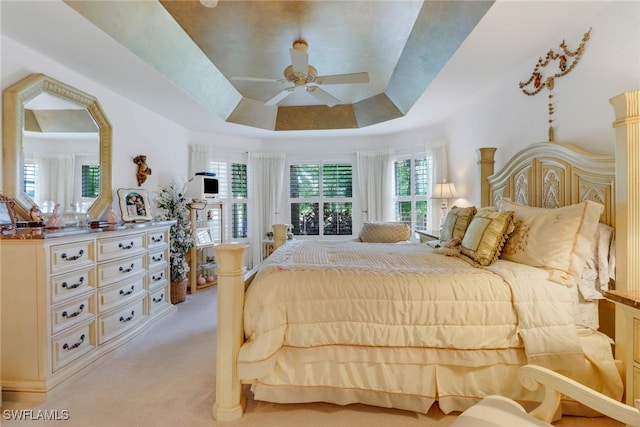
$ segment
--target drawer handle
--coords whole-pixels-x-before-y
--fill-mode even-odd
[[[128,318],[127,316],[126,318],[121,316],[119,320],[120,322],[125,323],[133,319],[134,315],[134,311],[132,309],[131,314]]]
[[[121,289],[119,292],[120,295],[125,296],[131,295],[134,291],[135,287],[136,286],[132,285],[129,291],[125,291]]]
[[[129,268],[124,268],[121,266],[119,267],[119,271],[123,273],[127,273],[132,271],[134,268],[134,263],[132,263]]]
[[[82,276],[81,276],[78,283],[75,283],[71,285],[69,285],[66,281],[61,284],[61,287],[65,289],[69,290],[77,288],[82,285],[84,281],[84,277]]]
[[[164,294],[161,294],[159,298],[155,298],[155,297],[151,300],[155,303],[158,303],[163,301],[164,299]]]
[[[152,278],[153,281],[159,281],[163,279],[164,273],[162,272],[157,276],[153,275]]]
[[[163,260],[163,254],[160,254],[158,257],[154,256],[152,256],[152,261],[157,262]]]
[[[79,255],[69,256],[65,253],[63,253],[61,254],[61,258],[67,261],[74,261],[80,259],[83,255],[85,250],[81,249],[78,254]]]
[[[75,344],[70,345],[67,343],[66,343],[61,347],[65,350],[72,350],[78,347],[83,343],[85,338],[85,334],[82,334],[80,337],[80,341],[75,343]]]
[[[125,246],[123,243],[119,243],[118,247],[125,250],[128,249],[130,249],[134,247],[134,243],[132,240],[129,245]]]
[[[75,313],[68,314],[67,311],[63,311],[61,315],[63,316],[61,317],[71,318],[75,317],[79,315],[83,312],[85,306],[83,305],[85,304],[81,304],[79,307],[79,311],[73,312]]]
[[[163,236],[161,235],[159,236],[152,236],[151,238],[152,242],[157,243],[162,242],[163,240]]]

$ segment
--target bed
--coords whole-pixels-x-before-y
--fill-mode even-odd
[[[514,156],[498,173],[493,174],[493,149],[479,149],[479,159],[483,206],[447,216],[449,237],[459,239],[459,256],[448,256],[443,249],[424,244],[308,241],[291,241],[277,249],[260,268],[252,280],[245,282],[242,261],[243,245],[222,245],[215,248],[219,263],[216,401],[213,412],[219,421],[238,419],[244,410],[243,383],[250,383],[255,399],[284,403],[321,401],[339,404],[362,403],[426,413],[435,400],[445,413],[465,410],[487,395],[498,394],[526,404],[543,400],[542,391],[529,391],[512,380],[521,366],[532,363],[557,371],[619,401],[624,390],[608,337],[598,331],[598,300],[587,300],[577,287],[588,265],[600,266],[607,253],[594,260],[596,230],[614,226],[614,158],[586,152],[575,146],[545,142],[531,145]],[[554,253],[550,245],[541,250],[518,250],[527,245],[533,249],[535,237],[564,246],[563,253]],[[593,287],[608,286],[611,270],[602,276],[591,280]],[[541,269],[535,262],[551,254]],[[566,411],[579,414],[580,410],[567,405]],[[567,220],[553,222],[559,212]],[[526,224],[534,234],[522,232]]]

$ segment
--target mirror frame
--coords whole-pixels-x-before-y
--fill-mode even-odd
[[[96,98],[73,87],[38,72],[5,89],[3,99],[3,138],[4,142],[3,165],[3,178],[4,194],[16,202],[15,209],[22,218],[29,218],[29,211],[35,203],[22,189],[24,178],[23,164],[24,160],[23,140],[24,118],[24,104],[42,93],[48,93],[83,106],[87,109],[99,128],[100,194],[86,212],[91,219],[98,219],[113,201],[111,169],[112,145],[112,127]]]

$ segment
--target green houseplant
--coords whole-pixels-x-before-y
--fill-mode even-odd
[[[187,254],[194,244],[191,231],[189,200],[184,197],[184,185],[178,187],[174,182],[168,186],[161,189],[156,200],[157,205],[163,212],[158,219],[163,220],[175,220],[176,222],[170,229],[170,269],[171,291],[171,301],[173,304],[184,301],[186,297],[186,290],[188,283],[188,275],[190,268],[187,258]]]

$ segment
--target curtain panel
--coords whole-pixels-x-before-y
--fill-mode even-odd
[[[211,151],[209,146],[203,145],[189,145],[189,164],[188,166],[189,178],[193,177],[197,171],[198,172],[209,171],[210,164],[212,160],[212,156]]]
[[[441,183],[448,180],[448,165],[447,144],[443,141],[431,142],[425,144],[426,155],[431,158],[431,166],[430,170],[431,174],[430,178],[431,188],[429,191],[429,196],[430,198],[435,183]],[[431,200],[430,207],[431,229],[435,230],[439,228],[440,216],[440,203],[436,200]]]
[[[362,222],[373,221],[387,221],[392,219],[392,189],[393,173],[392,169],[393,155],[393,150],[388,150],[377,152],[357,152],[357,166],[360,202],[362,209]]]
[[[279,212],[284,182],[286,157],[284,153],[249,153],[249,158],[247,171],[249,179],[249,196],[251,203],[251,210],[249,226],[249,235],[251,239],[252,262],[254,266],[261,262],[263,247],[262,243],[265,233],[272,230],[272,224],[288,222]]]

